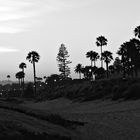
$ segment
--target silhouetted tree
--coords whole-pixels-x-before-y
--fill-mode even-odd
[[[108,68],[111,74],[113,74],[115,70],[114,65],[110,65]]]
[[[115,72],[117,72],[119,74],[122,72],[123,68],[121,61],[119,57],[116,57],[113,64]]]
[[[104,78],[105,74],[105,69],[101,67],[99,68],[95,71],[96,78],[97,77],[99,79],[100,79]]]
[[[82,64],[77,64],[74,71],[76,71],[74,72],[79,74],[79,79],[81,79],[82,68]]]
[[[134,69],[136,77],[138,76],[138,71],[140,67],[140,40],[134,38],[130,40],[127,47],[128,47],[128,56],[130,60],[131,58],[131,69],[133,72],[133,68]]]
[[[100,37],[97,37],[96,41],[96,45],[100,47],[101,49],[101,67],[103,67],[102,53],[102,46],[107,45],[108,40],[103,36],[98,36]]]
[[[136,39],[130,39],[132,40],[123,43],[119,49],[117,53],[121,56],[121,60],[123,67],[123,74],[125,78],[126,72],[129,76],[130,73],[133,73],[133,69],[135,71],[135,75],[137,76],[138,70],[140,67],[140,41]]]
[[[27,67],[25,63],[23,62],[19,64],[19,68],[22,69],[22,70],[24,74],[24,69]],[[22,85],[23,91],[24,93],[24,76],[22,80]]]
[[[99,56],[97,52],[93,51],[90,51],[86,53],[86,57],[89,58],[90,58],[91,62],[91,67],[93,67],[93,60],[94,62],[94,66],[96,66],[96,62],[98,58],[99,60]]]
[[[46,85],[53,86],[62,80],[62,76],[57,74],[53,74],[47,77],[46,78],[45,84],[46,83],[48,84]]]
[[[21,79],[23,79],[25,75],[26,74],[22,71],[18,72],[17,72],[15,76],[19,81],[19,89],[21,86]]]
[[[34,79],[34,94],[36,94],[36,74],[35,63],[37,63],[39,61],[40,57],[40,56],[36,51],[33,51],[29,52],[26,58],[28,61],[29,59],[29,63],[30,61],[33,65]]]
[[[121,61],[123,68],[123,76],[125,79],[126,75],[126,74],[129,68],[129,65],[130,61],[128,55],[129,57],[128,52],[128,44],[127,46],[128,42],[124,42],[121,46],[117,52],[117,54],[121,56]]]
[[[9,82],[10,76],[11,75],[7,75],[7,78]]]
[[[107,79],[109,77],[109,73],[108,70],[109,72],[108,68],[108,64],[112,61],[110,60],[114,60],[113,59],[112,53],[108,51],[104,51],[102,54],[102,58],[106,64],[107,75]]]
[[[134,30],[134,35],[140,39],[140,26],[137,26]]]
[[[43,76],[44,82],[45,82],[47,77],[45,76]]]
[[[84,74],[84,78],[90,80],[92,79],[93,67],[89,66],[86,66],[82,68],[82,73]]]
[[[65,79],[67,79],[69,77],[70,73],[70,69],[68,65],[73,62],[70,61],[66,59],[70,58],[69,57],[68,52],[64,44],[61,44],[60,49],[59,47],[59,52],[58,52],[56,60],[57,60],[58,64],[59,71],[61,72],[61,76]]]

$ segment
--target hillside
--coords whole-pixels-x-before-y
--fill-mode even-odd
[[[139,83],[140,79],[128,79],[124,80],[120,79],[115,80],[113,79],[111,80],[104,80],[91,82],[87,82],[89,81],[65,83],[64,87],[56,86],[49,94],[49,96],[46,92],[45,99],[40,101],[18,98],[0,98],[0,128],[1,132],[0,137],[2,139],[17,139],[15,138],[25,139],[29,138],[31,139],[62,140],[124,140],[126,139],[131,140],[140,140],[140,116]]]
[[[62,85],[60,84],[59,83],[52,87],[43,94],[47,96],[45,97],[48,99],[53,99],[57,98],[62,97],[69,99],[73,101],[83,102],[86,101],[90,101],[99,99],[106,100],[104,99],[117,100],[132,100],[139,99],[140,97],[139,90],[140,92],[140,79],[138,78],[131,78],[123,79],[119,78],[121,79],[111,79],[92,81],[78,80],[74,80],[63,83]]]

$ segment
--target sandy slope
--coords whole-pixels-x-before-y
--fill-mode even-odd
[[[119,102],[109,101],[110,100],[103,101],[97,100],[99,101],[86,102],[82,103],[74,102],[64,99],[60,98],[62,99],[51,100],[53,101],[48,101],[40,103],[32,103],[26,104],[26,106],[30,106],[32,108],[37,108],[45,111],[49,110],[49,111],[61,114],[64,117],[71,120],[76,120],[86,122],[86,124],[85,125],[78,128],[77,131],[82,137],[83,140],[135,140],[139,140],[140,138],[140,102],[139,100],[135,101]]]

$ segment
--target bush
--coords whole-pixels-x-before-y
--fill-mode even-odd
[[[115,86],[114,87],[112,91],[112,100],[117,100],[124,97],[124,93],[127,89],[128,88],[127,84],[121,84],[123,85]]]
[[[132,99],[139,99],[140,97],[140,84],[138,83],[136,83],[134,84],[127,89],[129,90],[126,90],[124,94],[124,98],[125,100]]]
[[[33,87],[32,83],[29,83],[26,88],[24,92],[23,97],[27,98],[31,98],[35,96],[34,95]]]

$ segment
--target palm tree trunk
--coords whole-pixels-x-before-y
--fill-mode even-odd
[[[81,71],[79,74],[79,78],[81,79]]]
[[[19,81],[19,90],[20,88],[20,79],[18,79]]]
[[[35,62],[33,60],[33,65],[34,77],[34,97],[36,94],[36,73],[35,66]]]
[[[108,67],[108,63],[106,63],[107,74],[107,78],[109,78],[109,72]]]
[[[101,46],[101,66],[103,69],[103,65],[102,54],[102,44]]]
[[[91,59],[91,67],[93,67],[93,61]]]
[[[22,84],[23,91],[23,95],[24,93],[24,76],[23,79],[22,83],[23,85]],[[23,69],[23,74],[24,72],[24,67]]]
[[[94,59],[94,68],[96,65],[96,61]]]

